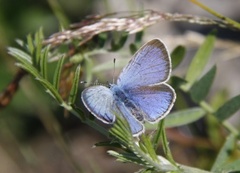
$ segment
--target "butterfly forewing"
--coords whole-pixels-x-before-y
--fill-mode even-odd
[[[165,46],[160,40],[156,39],[154,39],[143,46],[135,53],[132,59],[129,63],[123,70],[118,79],[117,82],[118,85],[125,89],[134,88],[140,86],[145,86],[165,82],[169,77],[171,69],[171,65],[170,58]]]
[[[176,98],[175,92],[174,91],[169,85],[165,84],[159,84],[161,85],[147,86],[141,87],[130,90],[131,96],[129,99],[133,100],[143,112],[145,112],[144,117],[148,122],[153,123],[163,118],[168,114],[171,109]]]
[[[115,116],[111,109],[112,109],[113,104],[114,100],[113,94],[110,89],[104,86],[92,86],[88,88],[87,88],[84,90],[83,91],[81,97],[84,104],[87,109],[97,118],[105,123],[111,124],[112,123],[115,121]]]

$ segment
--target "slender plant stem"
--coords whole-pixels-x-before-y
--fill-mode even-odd
[[[63,28],[67,28],[69,26],[69,22],[60,5],[57,0],[48,0],[48,2],[53,11],[55,15],[59,21],[59,22]]]
[[[169,143],[167,139],[165,128],[163,128],[162,127],[161,134],[163,146],[163,149],[165,153],[167,158],[172,164],[176,166],[176,163],[173,158],[171,151],[169,147]],[[164,127],[164,120],[165,119],[161,120],[162,126],[163,127]]]
[[[226,121],[223,121],[222,124],[227,130],[236,135],[237,135],[239,134],[237,129],[232,125]],[[200,106],[210,114],[214,114],[215,111],[214,110],[207,102],[203,101],[201,101],[200,104]]]
[[[201,8],[205,10],[211,14],[222,20],[224,23],[234,26],[236,28],[240,29],[240,23],[237,22],[229,18],[224,16],[219,13],[218,13],[205,5],[201,3],[197,0],[188,0],[191,2],[195,4]]]

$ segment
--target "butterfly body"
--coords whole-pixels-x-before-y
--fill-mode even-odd
[[[142,112],[137,104],[132,101],[130,95],[120,87],[119,86],[115,84],[111,84],[110,90],[113,92],[113,95],[115,99],[113,99],[117,102],[114,104],[123,103],[123,106],[127,109],[129,109],[133,117],[134,116],[138,121],[142,121],[145,119],[143,118],[144,112]]]
[[[176,98],[176,95],[172,87],[165,83],[169,78],[171,70],[171,64],[170,57],[164,44],[159,39],[154,39],[143,46],[137,51],[127,66],[123,70],[119,76],[116,84],[112,84],[108,87],[102,86],[92,86],[85,89],[82,93],[82,100],[87,109],[97,118],[103,122],[110,124],[114,123],[116,113],[124,117],[129,124],[132,133],[135,137],[144,132],[143,122],[146,121],[153,123],[157,122],[168,114],[171,109]]]

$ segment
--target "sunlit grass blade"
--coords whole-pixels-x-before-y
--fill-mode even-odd
[[[21,47],[24,47],[25,46],[25,42],[24,41],[20,39],[17,39],[15,40],[17,44]]]
[[[186,51],[185,47],[184,47],[180,45],[176,47],[171,54],[172,66],[173,69],[177,67],[182,61],[185,55]]]
[[[13,56],[17,58],[21,63],[23,60],[28,62],[28,63],[32,64],[31,56],[23,51],[19,49],[11,47],[8,48],[8,53]]]
[[[54,74],[53,81],[53,85],[54,87],[58,92],[59,88],[60,78],[62,70],[63,64],[65,58],[63,55],[59,60],[56,67]]]
[[[111,150],[109,150],[108,153],[109,154],[112,156],[116,157],[118,159],[116,160],[124,163],[130,162],[128,163],[135,163],[140,165],[144,165],[146,163],[140,159],[139,158],[134,155],[136,154],[130,153],[119,153],[115,151]]]
[[[204,99],[207,95],[213,82],[216,72],[216,66],[213,66],[200,80],[194,83],[190,90],[190,94],[193,101],[197,103],[198,103]]]
[[[232,134],[230,134],[226,139],[226,141],[222,147],[213,165],[211,169],[211,171],[215,172],[219,172],[222,168],[224,164],[229,159],[229,155],[232,154],[229,152],[233,151],[236,139],[236,137]]]
[[[216,31],[212,31],[206,38],[205,40],[193,58],[193,59],[191,62],[189,67],[185,78],[188,83],[182,86],[182,89],[186,91],[188,91],[194,82],[198,79],[205,67],[210,57],[213,50],[214,46]]]
[[[78,88],[79,84],[80,76],[80,72],[81,66],[79,65],[76,70],[75,72],[73,81],[69,97],[68,102],[69,104],[73,104],[75,102],[77,95]]]
[[[223,105],[214,113],[217,118],[219,121],[223,121],[230,117],[231,116],[240,109],[240,95],[234,97],[228,101]]]

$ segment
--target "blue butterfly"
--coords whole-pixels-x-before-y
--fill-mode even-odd
[[[99,85],[89,87],[83,90],[81,97],[85,106],[93,115],[104,123],[111,124],[115,122],[115,114],[121,115],[128,121],[133,136],[137,136],[144,132],[144,121],[147,121],[151,123],[157,122],[168,114],[173,106],[176,96],[174,89],[165,82],[169,79],[171,71],[171,62],[169,54],[164,44],[158,39],[153,39],[141,47],[134,55],[128,64],[120,74],[116,84],[111,84],[107,87]]]

